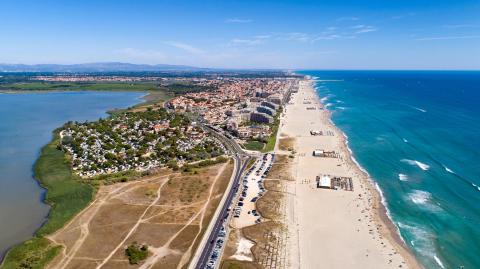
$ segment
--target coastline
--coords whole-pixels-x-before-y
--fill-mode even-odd
[[[301,108],[306,109],[306,106],[319,108],[319,110],[311,110],[311,119],[304,114],[301,118],[292,113],[283,118],[284,132],[298,140],[295,148],[298,153],[296,169],[296,185],[292,186],[294,195],[287,201],[289,205],[287,209],[291,239],[289,243],[294,250],[290,258],[291,264],[300,264],[307,267],[318,266],[318,259],[332,259],[323,263],[338,268],[359,268],[363,262],[364,268],[390,268],[395,263],[400,267],[415,268],[423,268],[419,263],[398,233],[398,229],[391,220],[388,214],[388,210],[382,202],[383,197],[375,182],[368,174],[356,161],[352,152],[348,146],[348,137],[332,122],[330,112],[320,103],[320,98],[314,89],[314,80],[305,80],[292,104],[287,106],[288,112],[295,109],[296,113]],[[324,244],[337,245],[343,240],[333,236],[330,240],[322,228],[313,229],[307,227],[312,224],[319,220],[324,229],[331,229],[336,232],[344,232],[348,234],[343,243],[352,245],[337,246],[336,251],[341,251],[342,247],[356,246],[352,256],[357,256],[366,249],[365,260],[355,265],[346,263],[327,256],[314,256],[307,250],[314,245],[305,243],[304,238],[323,240]],[[355,194],[340,190],[336,191],[317,189],[313,186],[314,175],[321,173],[328,174],[334,174],[353,177],[355,189]],[[320,160],[326,158],[305,157],[316,145],[323,145],[325,150],[334,150],[340,154],[341,161],[337,163],[331,160],[325,161]],[[315,137],[308,134],[308,121],[320,116],[322,129],[331,129],[336,135],[331,137],[319,136]],[[336,220],[327,220],[318,217],[312,210],[331,210],[331,214],[335,214]],[[335,203],[336,205],[312,208],[312,203]],[[366,209],[359,211],[360,204],[362,199]],[[358,225],[356,232],[342,230],[349,230]],[[307,171],[307,168],[315,167],[315,171]],[[348,213],[337,213],[346,209]],[[298,182],[308,180],[308,184]],[[390,249],[389,253],[385,253],[384,249]],[[352,203],[357,203],[356,209]],[[326,252],[333,250],[325,248]],[[359,186],[362,190],[357,192]],[[366,225],[362,222],[372,223]],[[293,123],[299,120],[301,123]],[[359,240],[354,239],[355,235]],[[339,221],[343,223],[334,223]],[[369,240],[374,242],[365,242]]]
[[[41,202],[49,206],[50,208],[44,222],[41,225],[32,235],[31,238],[16,245],[11,246],[7,251],[0,262],[0,268],[4,269],[13,268],[24,259],[29,258],[34,259],[35,266],[42,268],[56,256],[61,249],[61,246],[53,245],[46,236],[55,232],[63,227],[73,219],[77,214],[81,212],[91,204],[95,196],[96,188],[89,184],[84,183],[77,180],[71,170],[64,152],[55,149],[59,138],[58,128],[51,131],[52,135],[51,139],[46,145],[42,146],[39,155],[32,167],[33,178],[43,190],[42,198]],[[132,106],[136,108],[150,103],[148,99],[152,92],[147,93],[135,99],[136,102]],[[66,91],[38,91],[37,93],[64,92]],[[106,110],[107,117],[111,117],[112,110]],[[16,92],[17,93],[34,93],[30,91]],[[89,91],[92,92],[103,92],[101,91]],[[124,92],[133,92],[131,91],[121,91]]]

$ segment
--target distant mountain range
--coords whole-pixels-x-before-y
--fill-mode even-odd
[[[102,62],[100,63],[95,63],[73,64],[68,65],[56,64],[37,64],[33,65],[17,64],[6,64],[0,63],[0,72],[120,72],[163,71],[195,71],[208,70],[210,69],[179,65],[157,64],[158,65],[136,64],[116,62]]]

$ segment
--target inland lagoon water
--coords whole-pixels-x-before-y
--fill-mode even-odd
[[[309,71],[300,73],[312,76],[316,82],[316,89],[323,103],[332,113],[332,120],[348,137],[349,145],[357,161],[371,176],[383,193],[384,202],[393,221],[405,242],[413,251],[421,263],[427,268],[480,268],[480,82],[480,72],[446,71]]]
[[[42,147],[52,139],[52,131],[68,121],[77,121],[96,120],[101,117],[107,117],[107,111],[116,108],[125,108],[140,102],[144,93],[134,92],[51,92],[49,93],[36,93],[0,94],[0,261],[8,249],[14,245],[30,238],[46,219],[50,208],[42,202],[45,191],[38,184],[34,178],[32,169]]]

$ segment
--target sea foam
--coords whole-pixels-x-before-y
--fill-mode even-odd
[[[399,173],[398,176],[400,181],[407,181],[408,180],[408,176],[404,174]]]
[[[419,167],[421,169],[425,171],[427,171],[430,167],[430,166],[426,164],[416,160],[404,159],[403,159],[400,161],[407,163],[411,165],[415,165]]]
[[[420,108],[416,107],[412,107],[415,109],[421,112],[426,113],[427,111],[427,110]]]
[[[419,190],[416,190],[409,194],[409,196],[410,200],[414,203],[420,205],[422,205],[428,203],[431,199],[432,195],[428,192]]]
[[[448,172],[454,174],[455,174],[455,172],[449,168],[447,166],[443,165],[444,169]]]
[[[480,186],[476,185],[475,183],[471,183],[473,187],[477,189],[479,192],[480,190]]]
[[[439,212],[442,210],[440,206],[432,201],[432,194],[428,192],[419,190],[415,190],[407,195],[410,201],[417,205],[421,206],[422,209],[425,209],[434,212]]]

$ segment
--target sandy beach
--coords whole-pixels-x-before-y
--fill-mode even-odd
[[[286,217],[289,233],[288,248],[289,268],[421,268],[409,250],[405,247],[394,226],[389,219],[381,202],[381,196],[368,176],[352,159],[344,134],[331,123],[329,110],[324,109],[313,87],[313,82],[309,80],[302,80],[298,93],[294,93],[289,103],[285,107],[285,112],[281,119],[280,135],[294,138],[296,155],[290,171],[296,180],[287,185]],[[316,177],[323,175],[346,178],[350,178],[353,185],[353,191],[340,188],[338,190],[317,188]],[[314,157],[312,151],[317,150],[334,151],[336,157]],[[322,132],[322,135],[311,135],[311,131]]]

